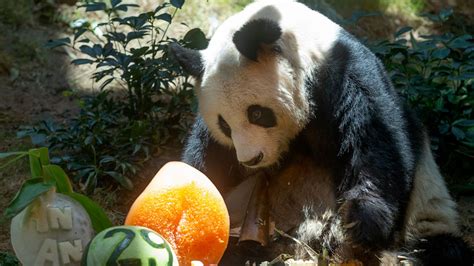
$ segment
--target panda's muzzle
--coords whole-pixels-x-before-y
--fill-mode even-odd
[[[261,162],[263,158],[263,154],[261,151],[257,156],[250,160],[245,162],[240,162],[246,166],[254,166]]]

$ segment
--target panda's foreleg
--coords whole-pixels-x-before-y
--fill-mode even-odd
[[[372,187],[370,182],[366,180],[365,184],[357,185],[345,193],[345,200],[339,210],[345,231],[348,238],[352,245],[361,247],[372,250],[378,250],[387,246],[392,235],[397,210],[396,206],[390,203]]]
[[[419,263],[423,265],[448,265],[467,266],[471,266],[473,262],[472,256],[472,252],[468,245],[461,237],[450,234],[441,234],[432,236],[425,237],[417,241],[411,248],[414,256]]]
[[[314,211],[310,208],[304,208],[304,221],[299,226],[296,231],[296,238],[311,247],[314,251],[319,252],[325,251],[336,261],[340,260],[341,262],[351,257],[352,255],[345,244],[344,231],[341,224],[340,218],[337,213],[329,209],[325,211],[322,215],[316,215]],[[298,259],[310,259],[309,253],[306,246],[302,245],[296,245],[295,256]]]
[[[393,245],[394,233],[397,227],[402,222],[404,209],[410,193],[411,179],[408,168],[403,162],[402,153],[389,133],[388,129],[375,123],[368,132],[364,139],[357,141],[365,144],[360,147],[355,146],[350,161],[346,166],[345,175],[338,188],[340,192],[339,200],[340,204],[338,210],[347,238],[353,245],[364,250],[377,251],[383,250]]]
[[[382,250],[394,243],[392,242],[396,225],[403,219],[402,214],[409,196],[412,178],[411,173],[413,154],[409,144],[408,134],[404,129],[404,122],[395,101],[382,67],[375,58],[349,49],[350,56],[359,57],[353,61],[368,65],[359,65],[346,71],[335,106],[336,112],[339,145],[338,152],[339,166],[345,170],[338,184],[339,202],[339,212],[348,239],[355,246],[368,250]],[[372,78],[367,78],[369,74]]]
[[[403,218],[403,213],[409,197],[412,176],[410,172],[412,154],[406,144],[407,138],[402,131],[393,131],[381,117],[371,116],[370,112],[361,110],[347,111],[342,119],[347,125],[342,126],[343,141],[350,143],[348,158],[345,164],[344,176],[338,185],[340,206],[339,211],[348,240],[354,245],[366,250],[383,250],[393,244],[394,231]]]
[[[396,250],[384,251],[379,256],[380,265],[384,266],[405,265],[404,262],[411,262],[409,265],[422,266],[440,265],[473,266],[473,254],[468,244],[460,237],[450,233],[446,233],[422,238],[412,241],[408,244]]]

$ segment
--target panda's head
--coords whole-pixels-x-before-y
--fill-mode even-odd
[[[211,39],[207,49],[200,51],[184,48],[176,44],[171,44],[171,50],[185,70],[196,77],[196,94],[198,98],[200,113],[208,127],[212,137],[223,145],[234,148],[237,158],[242,165],[252,168],[273,166],[288,149],[291,141],[308,123],[310,116],[310,102],[304,84],[308,70],[301,61],[305,59],[300,55],[303,44],[298,44],[294,33],[281,25],[281,12],[269,4],[254,12],[243,12],[228,19],[220,26]]]

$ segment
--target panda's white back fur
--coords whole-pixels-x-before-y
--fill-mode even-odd
[[[428,236],[443,233],[451,233],[457,235],[459,234],[458,221],[458,214],[456,210],[456,205],[449,194],[445,184],[444,179],[440,173],[432,154],[428,139],[424,145],[419,165],[417,167],[413,185],[413,189],[410,202],[407,209],[407,218],[405,227],[406,229],[405,240],[410,241],[424,236]]]

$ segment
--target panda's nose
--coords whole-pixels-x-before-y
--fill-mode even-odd
[[[250,160],[245,162],[243,162],[241,163],[247,166],[254,166],[261,162],[263,158],[263,154],[261,151],[257,156]]]

